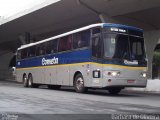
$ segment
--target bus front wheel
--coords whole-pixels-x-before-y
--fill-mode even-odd
[[[74,80],[74,87],[76,91],[76,92],[81,93],[83,93],[87,91],[87,89],[84,85],[84,80],[82,75],[81,74],[77,74]]]

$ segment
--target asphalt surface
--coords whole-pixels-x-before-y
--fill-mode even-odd
[[[135,114],[137,115],[160,114],[160,93],[149,93],[129,91],[123,91],[118,95],[110,95],[107,91],[101,90],[91,90],[84,94],[76,93],[73,88],[63,87],[59,90],[51,90],[44,86],[37,88],[24,88],[22,84],[19,84],[14,82],[10,82],[0,81],[0,120],[4,117],[8,116],[10,117],[26,120],[32,120],[39,119],[37,120],[43,119],[41,120],[59,119],[57,120],[66,119],[70,120],[73,119],[79,120],[90,119],[95,120],[104,119],[108,120],[109,119],[114,119],[115,116],[119,118],[124,117],[123,115],[128,115]],[[159,116],[156,116],[156,120],[160,118]]]

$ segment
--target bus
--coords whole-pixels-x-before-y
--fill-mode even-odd
[[[138,28],[119,24],[107,23],[97,23],[99,24],[94,24],[84,27],[68,32],[40,41],[21,46],[17,51],[16,72],[16,77],[18,82],[22,82],[25,87],[39,87],[39,85],[48,85],[48,88],[53,89],[60,89],[61,86],[73,86],[77,92],[81,93],[85,92],[89,89],[103,89],[108,90],[109,93],[113,94],[117,94],[126,87],[146,87],[147,81],[147,61],[145,49],[145,44],[143,36],[143,30]]]

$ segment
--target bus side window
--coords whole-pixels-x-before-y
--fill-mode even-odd
[[[57,46],[58,40],[53,40],[55,41],[52,41],[51,45],[52,45],[51,49],[51,53],[56,53],[57,51]]]
[[[39,52],[40,46],[39,44],[37,45],[36,46],[36,56],[39,56]]]
[[[19,51],[17,51],[17,60],[21,60],[21,50]]]
[[[28,49],[26,48],[27,49],[23,49],[21,52],[21,59],[23,59],[27,58],[28,54]]]
[[[28,57],[34,57],[35,55],[36,48],[37,47],[33,46],[29,48],[28,53]]]
[[[36,56],[40,56],[45,54],[45,44],[44,43],[42,44],[38,44],[36,47]]]
[[[101,56],[101,47],[100,36],[95,36],[97,37],[93,37],[92,40],[92,56],[98,58],[102,57]]]
[[[46,42],[45,44],[46,50],[46,54],[51,54],[51,47],[50,42]]]
[[[89,46],[90,36],[90,30],[85,30],[87,31],[83,31],[78,33],[73,34],[73,48],[75,49],[79,48],[88,47]]]
[[[59,39],[58,51],[60,52],[64,51],[71,50],[72,46],[72,35],[64,37],[63,37]]]
[[[53,41],[46,42],[46,54],[52,54],[57,52],[57,40],[51,40]]]
[[[40,46],[39,53],[39,55],[44,55],[45,53],[46,48],[44,43],[43,42]]]

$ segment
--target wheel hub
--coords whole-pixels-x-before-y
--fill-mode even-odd
[[[77,89],[81,89],[84,85],[84,82],[82,78],[78,78],[76,82]]]

